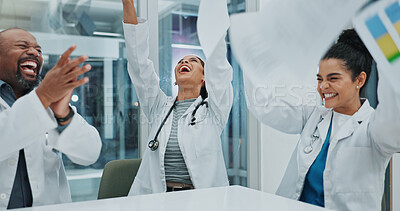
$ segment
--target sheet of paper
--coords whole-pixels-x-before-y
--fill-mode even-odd
[[[384,1],[379,1],[369,6],[354,18],[353,22],[358,33],[378,65],[384,69],[393,69],[400,70],[400,2],[397,0],[388,0]]]
[[[206,58],[208,58],[214,50],[218,42],[222,37],[226,35],[227,29],[229,28],[230,22],[227,7],[227,0],[201,0],[199,8],[197,25],[197,29],[199,40]]]
[[[366,0],[308,0],[307,2],[295,0],[269,0],[264,8],[259,13],[248,13],[235,15],[231,16],[230,38],[233,52],[243,70],[245,79],[245,83],[252,83],[252,86],[260,87],[267,86],[276,86],[283,87],[288,93],[294,86],[301,96],[296,96],[304,98],[310,95],[310,84],[316,88],[316,76],[319,60],[335,40],[345,26],[350,22],[357,10],[367,2]]]

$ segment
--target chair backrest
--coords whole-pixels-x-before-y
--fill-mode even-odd
[[[105,165],[101,179],[100,184],[98,195],[98,199],[110,198],[127,196],[129,192],[131,186],[139,168],[142,159],[124,159],[122,160],[114,160],[109,162]]]

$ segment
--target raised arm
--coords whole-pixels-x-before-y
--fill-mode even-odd
[[[123,4],[123,13],[124,23],[137,25],[138,23],[136,12],[134,5],[133,0],[122,0]]]
[[[216,114],[216,116],[222,126],[225,126],[229,116],[232,105],[233,99],[233,89],[231,84],[233,76],[232,68],[227,59],[227,49],[224,35],[218,43],[213,53],[207,58],[204,71],[205,77],[205,84],[209,95],[209,99],[210,107]]]
[[[292,134],[300,134],[305,124],[314,110],[324,108],[317,106],[315,100],[312,102],[304,102],[298,94],[294,93],[289,84],[283,80],[288,73],[284,71],[279,72],[280,78],[273,77],[274,74],[258,74],[262,71],[270,71],[267,66],[265,70],[259,70],[260,72],[253,70],[244,71],[244,83],[247,107],[260,122],[282,132]]]
[[[124,24],[123,23],[126,45],[128,64],[128,73],[135,88],[138,96],[141,108],[149,120],[153,117],[157,117],[153,114],[165,105],[167,98],[163,91],[159,87],[159,79],[155,71],[153,63],[149,58],[149,43],[148,39],[149,35],[148,25],[146,21],[142,19],[138,19],[136,16],[135,8],[132,0],[123,0]]]
[[[397,69],[381,70],[379,69],[378,97],[379,103],[375,111],[372,115],[370,119],[369,128],[369,132],[373,140],[382,151],[390,155],[393,153],[400,152],[400,88],[397,80],[400,78],[400,73]]]

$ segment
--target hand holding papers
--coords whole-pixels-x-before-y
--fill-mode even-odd
[[[197,25],[197,30],[200,43],[203,49],[203,51],[207,59],[211,55],[220,39],[225,38],[226,32],[230,24],[227,7],[227,0],[203,0],[200,2],[199,11]]]
[[[379,78],[378,93],[379,105],[376,111],[384,110],[393,112],[387,112],[388,113],[381,112],[379,116],[384,116],[382,125],[386,125],[389,121],[392,125],[398,122],[398,117],[392,113],[398,110],[399,106],[398,97],[399,90],[398,81],[400,77],[400,4],[398,0],[388,0],[386,1],[379,1],[371,5],[361,12],[353,21],[355,28],[371,54],[377,63]],[[387,126],[381,130],[383,131],[387,130]]]
[[[375,3],[364,10],[353,20],[356,29],[363,41],[366,45],[377,63],[385,69],[391,68],[400,69],[400,5],[399,1],[389,0],[391,1],[382,1]]]
[[[304,93],[306,88],[305,84],[312,84],[315,88],[315,74],[320,58],[341,31],[350,21],[357,10],[367,2],[364,0],[333,0],[327,1],[313,0],[307,1],[307,4],[301,1],[294,0],[288,1],[271,0],[267,2],[266,7],[258,13],[235,15],[231,17],[232,23],[230,31],[230,35],[233,51],[243,70],[245,79],[245,83],[251,83],[256,88],[267,85],[270,86],[274,84],[288,88],[287,86],[295,84],[301,89],[300,92]]]

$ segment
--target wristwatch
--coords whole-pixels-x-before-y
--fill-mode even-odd
[[[58,123],[58,124],[63,123],[69,120],[73,117],[75,113],[73,109],[70,107],[69,106],[70,110],[70,111],[67,116],[63,118],[58,118],[56,115],[55,117]]]

